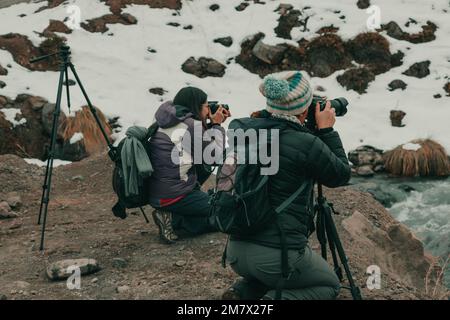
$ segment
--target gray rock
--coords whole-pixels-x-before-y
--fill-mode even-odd
[[[7,300],[8,299],[6,295],[2,294],[0,294],[0,300]]]
[[[74,176],[70,179],[73,181],[83,181],[84,179],[85,178],[81,175],[78,175]]]
[[[260,60],[266,63],[273,65],[278,64],[283,59],[284,53],[287,49],[287,47],[278,46],[274,46],[268,45],[263,43],[260,39],[253,48],[252,51],[253,55],[254,55]]]
[[[186,261],[184,260],[180,260],[175,262],[175,266],[180,267],[182,267],[186,265]]]
[[[6,87],[6,83],[2,81],[0,81],[0,89],[2,89]]]
[[[22,200],[19,194],[18,194],[14,192],[12,193],[7,194],[5,201],[6,199],[6,201],[12,209],[19,209],[22,205]]]
[[[230,47],[233,43],[233,39],[230,37],[221,37],[223,38],[218,38],[214,40],[214,43],[219,43],[226,47]]]
[[[356,149],[349,152],[348,155],[349,160],[356,166],[372,165],[379,165],[383,164],[382,152],[384,151],[371,146],[365,145],[359,147]]]
[[[401,28],[396,22],[392,21],[387,24],[382,26],[383,29],[386,30],[388,35],[393,38],[396,39],[400,40],[404,38],[405,34],[403,30]]]
[[[36,111],[41,110],[48,101],[42,97],[37,96],[33,96],[28,99],[28,103],[30,104],[32,109]]]
[[[368,9],[366,8],[370,7],[370,0],[358,0],[357,5],[359,9]]]
[[[12,212],[11,208],[8,203],[9,202],[4,201],[2,202],[0,202],[0,219],[4,219],[17,218],[18,216],[16,213]]]
[[[372,170],[372,166],[368,165],[363,165],[365,166],[361,166],[356,169],[356,174],[360,176],[367,177],[373,176],[375,172]]]
[[[431,63],[429,60],[425,61],[424,61],[413,64],[409,69],[402,73],[408,76],[410,76],[418,78],[423,78],[429,75],[430,73],[429,67]]]
[[[130,287],[125,285],[124,286],[120,286],[116,288],[116,291],[119,293],[124,293],[130,290]]]
[[[407,84],[401,80],[397,79],[392,81],[388,84],[388,86],[390,91],[395,91],[393,90],[400,89],[405,90],[407,86]]]
[[[84,258],[80,259],[69,259],[60,261],[50,264],[47,268],[47,275],[50,280],[62,280],[66,279],[71,276],[73,271],[68,273],[68,268],[72,266],[78,266],[80,269],[82,275],[86,275],[94,273],[100,270],[100,267],[97,261],[93,259]]]
[[[17,289],[26,289],[30,287],[30,283],[23,281],[16,281],[15,280],[14,285],[16,288]]]
[[[214,59],[202,57],[197,60],[193,57],[191,57],[182,64],[182,70],[187,73],[193,74],[200,78],[204,78],[209,76],[216,77],[222,77],[225,73],[226,67]]]
[[[218,4],[214,4],[212,5],[208,8],[212,11],[215,11],[221,8],[220,7]]]
[[[125,259],[121,258],[113,258],[112,264],[114,268],[126,268],[128,266],[128,262]]]
[[[53,119],[53,115],[55,108],[55,104],[50,103],[46,103],[43,107],[41,113],[42,111],[41,117],[42,115],[42,124],[44,129],[48,136],[50,136],[51,135]],[[58,124],[60,125],[65,120],[66,116],[63,112],[61,112],[59,117]],[[58,130],[58,138],[61,139],[63,138],[61,133],[59,131],[61,130]]]

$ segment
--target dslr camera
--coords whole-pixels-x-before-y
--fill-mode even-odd
[[[345,98],[341,97],[331,100],[326,100],[325,98],[318,96],[314,96],[311,104],[308,109],[308,115],[306,119],[306,127],[311,130],[314,131],[316,127],[315,110],[316,112],[316,104],[319,103],[321,112],[325,108],[327,101],[330,101],[331,108],[335,109],[336,116],[339,117],[344,116],[347,112],[347,108],[348,102]]]

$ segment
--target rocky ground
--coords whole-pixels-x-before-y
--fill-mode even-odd
[[[46,235],[45,251],[39,252],[40,227],[36,225],[40,200],[44,169],[27,163],[17,156],[9,155],[0,156],[0,203],[10,202],[10,218],[0,219],[0,297],[10,299],[218,299],[224,289],[234,281],[235,276],[229,268],[223,269],[220,263],[226,236],[219,233],[181,240],[171,247],[158,242],[157,229],[152,222],[147,225],[139,212],[131,212],[127,220],[119,220],[112,215],[110,209],[115,200],[111,185],[112,164],[106,155],[102,154],[66,166],[55,168]],[[325,191],[339,213],[335,218],[354,276],[366,299],[428,299],[445,297],[442,291],[432,295],[433,281],[425,288],[425,279],[430,266],[431,257],[424,253],[422,243],[414,237],[407,228],[396,223],[386,210],[371,195],[346,187]],[[101,270],[82,277],[81,290],[68,290],[65,281],[50,281],[45,272],[49,264],[62,259],[94,258]],[[378,265],[381,269],[381,290],[368,290],[366,286],[366,268],[371,265]],[[344,289],[339,299],[350,299],[349,293]],[[314,234],[312,248],[320,250]],[[151,209],[146,207],[146,212],[150,216]]]

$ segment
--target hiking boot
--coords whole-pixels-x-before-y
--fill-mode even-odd
[[[159,235],[160,239],[163,243],[170,244],[174,243],[178,240],[178,236],[174,232],[172,226],[172,213],[166,211],[154,210],[152,213],[153,220],[159,229]]]
[[[229,288],[222,294],[221,299],[222,300],[240,300],[242,299],[240,294],[233,286]]]

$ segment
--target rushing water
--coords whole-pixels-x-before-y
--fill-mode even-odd
[[[401,178],[390,178],[386,176],[378,176],[371,178],[353,178],[352,182],[358,188],[370,192],[385,205],[395,219],[407,225],[422,241],[426,249],[434,255],[442,257],[445,260],[450,254],[450,177],[445,179]],[[446,279],[446,284],[450,289],[450,270],[447,266]]]

